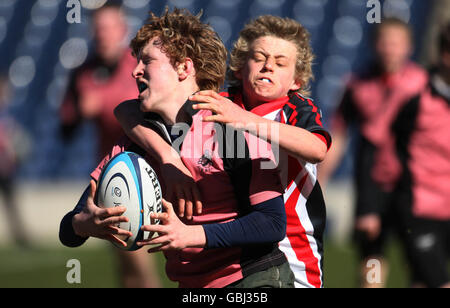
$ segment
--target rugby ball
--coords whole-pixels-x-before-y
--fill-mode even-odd
[[[135,242],[154,237],[152,233],[141,230],[142,225],[159,224],[159,220],[154,220],[150,218],[150,214],[154,212],[162,212],[162,194],[161,187],[155,172],[145,159],[133,152],[122,152],[111,159],[104,167],[99,178],[97,192],[97,206],[104,208],[108,208],[120,206],[126,207],[126,211],[122,215],[128,217],[129,221],[120,223],[116,226],[122,229],[129,231],[133,234],[131,237],[120,237],[128,245],[125,247],[115,244],[114,245],[122,249],[132,251],[139,249]]]

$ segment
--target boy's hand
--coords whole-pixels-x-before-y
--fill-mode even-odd
[[[119,207],[103,209],[97,206],[94,202],[94,198],[96,190],[96,185],[95,181],[91,180],[90,185],[90,193],[87,199],[87,203],[82,212],[74,216],[72,222],[75,233],[81,237],[94,237],[107,240],[109,241],[126,247],[126,243],[118,238],[117,236],[132,236],[131,232],[121,229],[115,226],[116,225],[121,222],[128,222],[128,218],[121,215],[126,211],[126,207]]]
[[[141,228],[144,231],[156,232],[160,235],[156,237],[148,240],[144,240],[137,243],[138,246],[151,245],[159,245],[148,250],[149,253],[171,250],[180,250],[189,247],[203,247],[206,243],[206,237],[202,225],[185,225],[177,216],[174,211],[172,204],[163,199],[163,203],[164,213],[153,213],[150,218],[160,220],[162,224],[156,225],[146,225]]]
[[[203,121],[208,122],[217,122],[227,124],[229,124],[236,129],[244,128],[246,124],[251,123],[251,119],[255,116],[253,114],[243,109],[227,98],[222,96],[214,91],[210,90],[207,90],[198,92],[189,98],[192,101],[199,102],[193,105],[193,109],[198,110],[209,110],[214,114],[203,118]]]
[[[194,214],[199,215],[202,213],[202,206],[201,195],[190,172],[183,163],[180,158],[179,158],[167,163],[163,164],[161,169],[166,185],[166,190],[165,194],[167,199],[173,201],[177,206],[178,214],[181,218],[185,217],[186,219],[191,220]]]

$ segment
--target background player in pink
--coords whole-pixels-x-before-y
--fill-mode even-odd
[[[435,68],[431,70],[429,83],[421,93],[405,103],[397,116],[393,126],[398,151],[403,163],[404,172],[400,184],[401,191],[404,201],[402,208],[402,217],[398,221],[407,232],[406,235],[408,252],[411,256],[411,265],[414,270],[413,282],[415,286],[438,287],[450,287],[450,278],[448,268],[450,237],[450,192],[449,188],[450,178],[450,37],[450,22],[441,29],[438,41],[438,61]]]
[[[63,135],[66,142],[70,141],[77,128],[82,121],[93,120],[97,128],[98,136],[97,161],[103,158],[109,151],[123,132],[113,113],[114,108],[122,101],[136,98],[138,94],[131,74],[135,65],[135,60],[126,44],[126,39],[128,32],[126,18],[118,2],[111,1],[94,12],[92,18],[95,53],[93,57],[73,72],[67,93],[61,106],[60,113]],[[159,277],[155,274],[152,257],[141,252],[127,253],[117,250],[122,285],[129,287],[156,287],[160,286]]]
[[[172,13],[166,11],[160,18],[152,14],[147,24],[142,27],[131,44],[139,62],[133,73],[140,91],[139,99],[141,111],[152,113],[146,115],[146,121],[165,137],[164,143],[170,144],[181,139],[181,158],[192,174],[204,198],[202,213],[191,220],[178,218],[169,202],[163,202],[166,212],[153,216],[162,220],[162,225],[144,226],[144,230],[159,232],[159,236],[151,240],[141,242],[140,245],[157,245],[148,251],[164,251],[167,258],[166,272],[171,279],[180,282],[180,287],[293,287],[293,275],[283,254],[278,248],[277,242],[286,234],[286,217],[282,199],[280,181],[276,169],[264,169],[259,166],[265,158],[261,157],[257,148],[253,147],[255,136],[238,132],[245,140],[244,156],[221,157],[220,153],[226,153],[225,148],[237,149],[235,134],[219,134],[230,128],[201,121],[202,117],[211,115],[211,111],[195,111],[187,98],[195,91],[208,89],[217,90],[224,80],[226,65],[226,50],[216,33],[196,17],[187,12],[175,9]],[[64,243],[75,246],[82,244],[89,236],[98,236],[120,242],[114,235],[129,233],[111,226],[114,222],[123,218],[117,216],[124,210],[119,208],[107,212],[97,209],[93,203],[95,184],[92,180],[90,193],[87,189],[78,207],[64,219],[61,225],[61,238]],[[101,168],[108,158],[125,149],[140,150],[126,141],[114,147],[111,153],[91,175],[95,180],[98,176]],[[189,127],[182,136],[171,136],[171,127],[182,123]],[[105,220],[106,228],[96,228],[91,219],[97,215]],[[164,187],[172,184],[166,182]],[[106,230],[107,235],[100,233]]]
[[[93,12],[92,18],[95,55],[84,64],[75,70],[72,74],[68,89],[60,110],[63,135],[69,141],[78,126],[82,121],[93,120],[97,126],[99,147],[97,151],[98,159],[104,158],[122,132],[119,124],[115,118],[113,112],[114,108],[122,101],[136,98],[138,94],[131,73],[135,65],[135,61],[126,45],[126,39],[128,30],[125,17],[119,5],[112,2]]]
[[[16,194],[16,178],[18,169],[30,153],[32,142],[28,134],[9,112],[8,107],[11,100],[11,91],[9,81],[4,75],[0,73],[0,196],[4,202],[6,217],[11,236],[17,245],[27,248],[30,244],[27,234],[26,226],[20,216]]]
[[[319,169],[319,181],[325,185],[345,153],[348,143],[349,127],[354,123],[360,136],[355,161],[355,191],[356,207],[354,231],[356,243],[361,257],[361,287],[380,287],[384,285],[388,267],[387,262],[383,257],[383,250],[389,228],[397,226],[396,207],[400,201],[396,199],[398,195],[395,189],[398,183],[398,179],[402,172],[402,168],[395,150],[395,140],[390,129],[396,114],[406,100],[417,94],[426,84],[427,74],[421,67],[409,60],[413,49],[412,32],[407,23],[395,18],[387,18],[374,27],[373,47],[376,59],[365,72],[354,74],[348,83],[339,106],[332,120],[331,127],[334,144],[333,148]],[[367,263],[371,259],[378,259],[382,265],[382,282],[371,284],[366,281]]]
[[[299,23],[291,19],[272,16],[263,16],[248,24],[241,33],[231,54],[230,66],[232,71],[229,76],[236,86],[230,89],[229,93],[220,95],[212,91],[203,91],[195,94],[189,99],[199,102],[194,108],[212,111],[214,115],[204,118],[204,121],[215,121],[250,131],[250,133],[279,144],[281,148],[280,165],[282,180],[285,189],[284,200],[288,220],[287,235],[280,244],[280,249],[284,252],[295,275],[295,287],[323,287],[323,246],[322,237],[325,226],[325,206],[319,184],[316,179],[316,163],[323,159],[331,142],[330,136],[322,126],[320,111],[311,100],[304,97],[300,93],[307,94],[308,85],[312,75],[311,65],[313,56],[309,43],[309,34]],[[127,132],[138,140],[150,133],[139,126],[139,118],[132,106],[120,105],[116,111]],[[157,147],[148,143],[151,139],[155,145],[158,141],[150,137],[139,142],[147,149],[154,151]],[[173,164],[177,164],[177,158],[172,156]],[[223,96],[228,96],[233,102]]]

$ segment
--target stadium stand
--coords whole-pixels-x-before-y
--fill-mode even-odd
[[[75,140],[69,147],[64,146],[58,134],[59,119],[57,113],[66,86],[69,72],[83,63],[91,52],[91,37],[88,30],[91,11],[83,6],[81,12],[81,23],[70,24],[66,18],[69,9],[67,0],[1,0],[0,6],[0,71],[8,72],[13,88],[14,99],[10,110],[31,133],[34,140],[33,162],[24,165],[19,175],[28,179],[82,178],[87,176],[95,163],[91,136],[95,134],[95,130],[88,122],[80,129]],[[312,42],[316,57],[314,69],[315,79],[312,88],[312,95],[324,112],[325,120],[334,107],[347,72],[361,66],[370,55],[365,52],[369,39],[369,24],[366,19],[368,10],[366,1],[356,0],[199,0],[174,0],[162,1],[140,0],[123,0],[123,6],[127,13],[132,31],[136,31],[147,16],[149,9],[158,14],[166,7],[184,7],[195,13],[203,9],[203,19],[209,22],[221,36],[227,47],[231,46],[241,28],[250,18],[263,14],[272,14],[290,17],[298,20],[308,28],[312,36]],[[381,1],[384,13],[399,15],[413,24],[418,46],[425,30],[424,23],[431,6],[428,1],[416,0]],[[418,57],[419,49],[413,57]]]

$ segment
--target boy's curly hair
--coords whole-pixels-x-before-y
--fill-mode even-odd
[[[301,24],[294,20],[289,18],[285,18],[269,15],[264,15],[248,23],[240,33],[238,40],[234,44],[233,48],[230,54],[230,63],[227,77],[231,85],[239,85],[240,81],[235,77],[235,73],[242,69],[249,56],[249,49],[251,44],[257,39],[264,36],[271,36],[283,39],[292,43],[296,46],[297,50],[296,72],[295,77],[301,84],[301,88],[297,91],[306,97],[310,94],[309,89],[309,82],[313,79],[312,64],[314,57],[310,43],[310,34]]]
[[[218,91],[223,84],[226,72],[226,64],[227,52],[223,43],[216,32],[208,25],[200,21],[201,12],[198,16],[192,15],[188,10],[175,8],[171,13],[166,6],[164,13],[159,17],[150,11],[150,16],[146,24],[141,27],[130,44],[134,56],[137,56],[142,49],[155,37],[160,38],[162,51],[168,55],[174,67],[186,58],[192,59],[196,72],[196,80],[201,90],[213,90]]]

